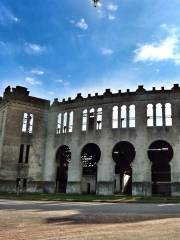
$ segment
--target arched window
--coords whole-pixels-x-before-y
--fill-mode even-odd
[[[156,126],[163,126],[162,110],[162,105],[163,104],[159,103],[157,104],[156,105]]]
[[[114,106],[112,110],[112,128],[114,129],[118,128],[118,106]]]
[[[94,128],[94,122],[95,116],[95,112],[94,108],[91,108],[89,112],[89,130],[93,130]]]
[[[101,130],[102,128],[102,108],[98,108],[97,111],[97,115],[96,128],[97,130]]]
[[[33,124],[34,118],[33,114],[29,113],[24,113],[23,117],[22,132],[31,134],[33,130]]]
[[[121,105],[121,128],[126,128],[127,126],[127,108],[124,104],[122,107]]]
[[[165,106],[165,125],[168,126],[172,126],[172,113],[171,104],[170,103],[166,103]]]
[[[61,133],[61,127],[62,115],[60,112],[57,117],[57,126],[56,133],[59,134]]]
[[[153,120],[153,104],[148,104],[147,107],[147,125],[148,127],[152,127],[154,125]]]
[[[73,112],[72,110],[69,114],[69,124],[68,131],[71,132],[73,131]]]
[[[66,133],[67,131],[67,112],[65,112],[63,118],[63,133]]]
[[[87,110],[86,108],[83,112],[82,121],[82,131],[86,131],[87,129]]]
[[[129,108],[129,126],[130,128],[134,128],[135,126],[135,105],[130,105]]]

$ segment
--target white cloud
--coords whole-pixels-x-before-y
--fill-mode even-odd
[[[56,81],[56,82],[61,83],[65,82],[62,80],[64,79],[59,79],[57,80]]]
[[[42,83],[34,78],[32,77],[27,77],[26,76],[25,81],[31,85],[41,85]]]
[[[88,28],[88,24],[86,22],[84,18],[82,18],[74,25],[77,27],[81,29],[82,30],[87,30]]]
[[[37,75],[44,75],[44,71],[36,69],[34,69],[30,71],[32,72],[30,73]]]
[[[45,51],[46,48],[43,46],[37,44],[31,43],[25,43],[25,52],[28,54],[32,55],[36,55],[40,54]]]
[[[111,22],[112,21],[116,19],[116,17],[114,15],[110,14],[109,13],[108,18]]]
[[[169,35],[164,39],[157,43],[147,44],[145,44],[136,49],[135,52],[134,62],[140,62],[151,61],[157,62],[167,60],[171,60],[175,62],[176,64],[180,64],[180,48],[178,47],[180,42],[180,39],[178,34],[176,30],[174,28],[172,29],[168,29]]]
[[[15,16],[11,9],[1,3],[0,4],[0,24],[2,25],[6,25],[6,24],[14,22],[15,23],[19,22],[21,20],[16,16]]]
[[[109,3],[107,7],[108,10],[114,12],[118,10],[118,5],[111,3]]]
[[[104,55],[111,55],[115,52],[111,49],[109,48],[102,48],[101,50],[101,54]]]

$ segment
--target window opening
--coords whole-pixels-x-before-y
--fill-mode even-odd
[[[114,129],[118,128],[118,106],[114,106],[113,108],[112,115],[112,128]]]
[[[124,104],[122,107],[121,105],[121,128],[126,128],[127,126],[127,108]]]
[[[97,111],[97,119],[96,128],[97,130],[101,130],[102,128],[102,108],[98,108]]]
[[[158,103],[157,105],[156,103],[156,126],[163,126],[162,110],[162,104]]]
[[[60,112],[57,117],[57,126],[56,133],[59,134],[61,133],[61,127],[62,115]]]
[[[71,132],[73,131],[73,112],[72,110],[69,114],[69,124],[68,131]]]
[[[147,125],[148,127],[152,127],[154,125],[153,118],[153,104],[148,104],[147,107]]]
[[[94,128],[94,122],[95,116],[95,112],[94,108],[91,108],[89,112],[89,130],[93,130]]]
[[[83,112],[82,121],[82,131],[86,131],[87,129],[87,110],[86,108]]]
[[[170,103],[166,103],[165,106],[165,125],[168,126],[172,126],[172,113],[171,104]]]
[[[135,128],[135,105],[130,105],[129,108],[129,127],[131,128]]]

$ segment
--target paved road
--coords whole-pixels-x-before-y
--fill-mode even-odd
[[[41,212],[46,211],[71,211],[75,210],[82,214],[88,214],[92,215],[97,214],[106,214],[110,215],[117,214],[127,214],[131,215],[138,214],[157,215],[155,214],[162,215],[180,215],[180,204],[154,204],[126,203],[119,203],[121,204],[116,203],[110,204],[112,203],[88,203],[66,202],[57,202],[35,201],[37,202],[31,201],[24,201],[4,200],[0,200],[0,210],[31,211],[37,211]]]

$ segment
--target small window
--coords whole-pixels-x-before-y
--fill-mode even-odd
[[[69,114],[69,126],[68,131],[71,132],[73,131],[73,112],[72,110]]]
[[[22,144],[20,145],[19,156],[19,161],[17,162],[22,163],[23,163],[24,147],[24,144]]]
[[[171,104],[170,103],[166,103],[165,106],[165,125],[168,126],[172,126],[172,113]]]
[[[135,105],[130,105],[129,108],[129,127],[131,128],[135,128]]]
[[[102,108],[98,108],[97,111],[97,117],[96,128],[97,130],[101,130],[102,128]]]
[[[82,121],[82,131],[86,131],[87,129],[87,110],[86,108],[83,112]]]
[[[114,106],[112,110],[112,128],[114,129],[118,128],[118,106]]]
[[[28,116],[28,114],[26,113],[24,113],[23,119],[22,132],[26,132],[27,130]]]
[[[26,148],[25,163],[27,164],[29,160],[29,157],[30,145],[27,145]]]
[[[153,104],[148,104],[147,107],[147,125],[148,127],[152,127],[154,125],[153,118]]]
[[[59,134],[61,133],[61,128],[62,122],[61,124],[62,120],[62,115],[60,112],[57,117],[57,126],[56,133]]]
[[[163,126],[163,122],[162,111],[162,105],[163,104],[160,103],[156,104],[156,126]]]
[[[63,133],[66,133],[67,131],[67,112],[65,112],[63,118]]]
[[[127,126],[127,108],[124,104],[122,107],[121,105],[121,128],[126,128]]]

